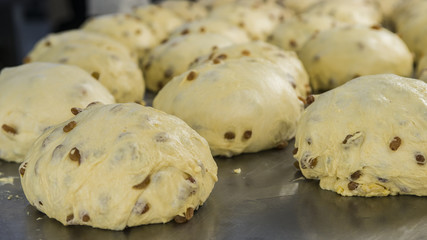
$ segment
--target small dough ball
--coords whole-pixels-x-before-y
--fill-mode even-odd
[[[160,6],[169,10],[170,10],[179,17],[185,21],[188,22],[199,20],[204,18],[207,16],[208,12],[205,6],[202,4],[198,2],[193,2],[181,0],[179,1],[171,0],[167,0],[160,3]]]
[[[273,45],[260,41],[251,42],[242,44],[237,44],[215,50],[210,55],[197,58],[192,66],[192,67],[204,64],[209,61],[226,61],[230,59],[234,59],[250,57],[262,58],[275,64],[285,72],[290,76],[286,80],[290,81],[291,85],[295,88],[297,95],[304,100],[311,91],[309,83],[308,75],[302,63],[297,56],[295,52],[291,51],[285,51]]]
[[[126,46],[131,52],[136,52],[139,60],[143,59],[149,49],[155,46],[159,41],[149,27],[137,17],[127,14],[111,14],[98,16],[88,19],[81,28],[85,31],[93,32],[103,34],[112,38]]]
[[[30,63],[21,66],[3,69],[0,74],[0,159],[15,162],[22,162],[29,148],[40,134],[48,127],[66,120],[74,116],[70,109],[75,108],[74,112],[92,102],[97,101],[105,103],[114,103],[114,98],[104,87],[87,73],[79,68],[74,66],[46,63]]]
[[[151,108],[132,103],[106,105],[98,104],[88,107],[73,118],[51,128],[41,135],[32,147],[20,169],[22,187],[29,202],[40,211],[66,225],[87,225],[98,228],[117,230],[139,225],[157,223],[164,223],[174,219],[178,222],[183,222],[191,219],[195,210],[204,203],[210,194],[217,179],[217,166],[211,155],[207,142],[181,120]],[[66,128],[74,121],[74,128]]]
[[[306,42],[312,38],[317,34],[322,31],[330,29],[344,24],[329,16],[325,15],[301,15],[301,16],[288,19],[288,20],[283,22],[276,27],[271,36],[269,36],[268,41],[273,44],[283,49],[288,50],[299,51],[303,47]]]
[[[382,19],[381,11],[379,9],[376,3],[372,0],[344,0],[346,1],[338,0],[330,0],[326,1],[320,1],[309,8],[303,14],[328,15],[334,18],[339,21],[354,24],[360,24],[369,26],[373,25],[377,25],[381,23]]]
[[[140,19],[151,28],[154,34],[159,41],[158,42],[162,41],[167,38],[170,33],[176,28],[184,23],[184,20],[175,14],[172,10],[156,5],[151,4],[146,6],[138,7],[133,10],[133,14]]]
[[[417,78],[422,80],[426,82],[427,84],[427,55],[424,55],[420,60],[417,67]]]
[[[261,58],[242,58],[229,60],[222,62],[205,64],[188,71],[176,77],[165,86],[154,99],[153,106],[168,113],[173,114],[182,119],[208,141],[213,155],[231,156],[246,152],[255,152],[276,147],[285,147],[289,139],[293,138],[297,122],[302,110],[302,104],[297,97],[295,92],[288,80],[289,76],[274,64]]]
[[[300,58],[307,70],[314,91],[323,91],[331,89],[340,85],[358,76],[385,73],[391,73],[403,76],[410,76],[412,72],[412,56],[405,44],[397,35],[383,28],[375,26],[371,27],[363,26],[348,26],[331,29],[321,32],[313,39],[307,42],[299,53]]]
[[[234,43],[226,37],[216,34],[207,33],[205,34],[191,34],[172,38],[166,42],[158,46],[151,51],[145,60],[143,69],[147,87],[150,90],[156,92],[162,88],[166,83],[172,79],[172,77],[180,74],[186,71],[193,60],[198,57],[210,53],[212,49],[224,47]]]
[[[45,49],[42,53],[38,54],[35,49],[36,54],[31,53],[29,54],[31,61],[60,63],[78,66],[89,73],[109,90],[115,98],[117,102],[142,102],[145,90],[145,85],[142,73],[138,66],[128,53],[122,53],[100,48],[96,46],[78,42],[74,43],[70,41],[63,42],[58,42]],[[46,42],[43,38],[38,45]]]
[[[320,185],[322,189],[334,191],[344,196],[382,196],[404,194],[427,196],[427,161],[427,95],[427,84],[418,80],[405,78],[390,74],[383,74],[360,77],[349,82],[344,85],[315,97],[314,102],[305,110],[298,124],[295,145],[296,149],[294,157],[298,160],[303,175],[307,178],[320,180]]]
[[[230,40],[235,43],[242,43],[249,42],[250,38],[246,32],[240,28],[224,20],[212,18],[208,18],[197,21],[184,24],[176,29],[170,34],[170,38],[177,36],[197,33],[201,34],[206,33],[212,33],[221,35],[228,38]]]
[[[297,13],[302,13],[311,6],[323,0],[276,0],[276,2],[280,5],[284,6],[293,10]]]
[[[57,33],[52,33],[43,38],[37,42],[33,48],[24,60],[25,63],[33,61],[35,59],[37,59],[47,51],[50,51],[50,49],[59,45],[63,45],[67,43],[72,43],[91,46],[105,50],[121,54],[131,54],[131,57],[137,62],[137,56],[129,51],[124,45],[107,36],[100,34],[85,31],[81,30],[70,30]]]

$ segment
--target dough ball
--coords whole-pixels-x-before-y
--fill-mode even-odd
[[[147,57],[144,63],[144,67],[143,69],[147,87],[150,90],[155,92],[161,89],[166,83],[172,79],[172,77],[180,74],[186,71],[193,60],[198,57],[210,53],[212,49],[224,47],[234,43],[226,37],[216,34],[207,33],[205,34],[190,34],[173,38],[153,49]]]
[[[311,91],[307,72],[305,70],[303,65],[294,51],[285,51],[273,45],[260,41],[255,41],[249,43],[237,44],[215,50],[210,55],[197,58],[194,63],[194,67],[203,64],[209,61],[217,62],[220,61],[226,61],[230,59],[234,59],[250,57],[262,58],[275,64],[285,72],[288,76],[286,80],[290,81],[291,85],[295,88],[297,95],[304,100]]]
[[[323,91],[331,89],[340,85],[358,76],[385,73],[391,73],[403,76],[410,76],[412,72],[412,56],[405,44],[398,36],[383,28],[375,26],[371,27],[363,26],[348,26],[331,29],[321,32],[313,39],[307,42],[298,54],[307,71],[314,91]]]
[[[28,61],[49,62],[60,63],[78,66],[89,73],[109,90],[115,98],[117,102],[142,102],[145,89],[145,85],[142,73],[138,66],[128,53],[121,53],[117,51],[113,51],[106,47],[104,49],[95,45],[91,45],[81,41],[74,42],[70,41],[57,42],[49,46],[42,52],[38,52],[37,46],[47,42],[43,39],[37,44],[33,55],[32,51],[29,55]]]
[[[334,18],[339,21],[354,24],[360,24],[369,26],[379,24],[381,23],[382,17],[381,12],[378,7],[373,0],[367,0],[363,1],[359,0],[329,0],[327,1],[320,1],[309,8],[304,12],[305,14],[324,15],[328,15]]]
[[[184,24],[176,29],[170,34],[170,38],[177,36],[197,33],[201,34],[206,33],[212,33],[222,35],[230,40],[235,43],[242,43],[249,42],[250,39],[245,31],[238,27],[224,20],[213,18],[204,19]]]
[[[47,63],[30,63],[21,66],[3,69],[0,74],[0,159],[16,162],[22,162],[31,145],[42,132],[51,125],[59,123],[74,116],[70,108],[81,108],[87,106],[90,102],[99,101],[105,103],[114,103],[114,98],[105,88],[87,73],[79,68],[74,66],[63,65]]]
[[[420,60],[417,67],[417,78],[422,80],[426,82],[427,84],[427,55],[424,55]]]
[[[155,223],[164,223],[174,219],[179,223],[191,219],[195,210],[206,201],[217,180],[217,166],[211,155],[207,142],[181,120],[151,108],[132,103],[106,105],[98,104],[88,107],[73,118],[52,127],[42,134],[33,145],[19,171],[24,192],[29,202],[40,211],[66,225],[87,225],[98,228],[121,230],[127,227]]]
[[[288,80],[289,76],[274,64],[261,58],[243,58],[205,64],[177,76],[164,87],[154,99],[153,106],[168,113],[173,114],[182,119],[208,141],[213,155],[231,156],[246,152],[256,152],[275,147],[285,147],[289,139],[293,138],[297,122],[302,110],[302,104]]]
[[[52,33],[43,38],[37,42],[33,48],[24,60],[25,63],[33,61],[35,59],[37,59],[46,52],[50,50],[58,45],[62,45],[71,43],[75,44],[92,46],[98,48],[125,55],[130,54],[133,59],[137,62],[137,55],[131,52],[122,44],[107,36],[100,34],[85,31],[81,30],[71,30],[57,33]]]
[[[344,25],[344,23],[340,22],[329,16],[325,15],[301,15],[301,16],[288,19],[277,26],[274,30],[271,36],[269,36],[268,41],[273,44],[283,49],[288,50],[299,51],[309,39],[313,38],[317,34],[322,31],[330,29],[335,27]]]
[[[156,45],[160,41],[156,37],[153,32],[140,18],[127,14],[113,14],[103,15],[91,18],[86,21],[81,28],[85,31],[93,32],[103,34],[112,38],[126,46],[131,52],[135,52],[140,60],[143,59],[147,51]]]
[[[344,85],[315,97],[314,101],[305,111],[301,117],[297,129],[294,156],[298,161],[303,175],[307,178],[320,180],[320,185],[322,189],[334,191],[344,196],[382,196],[404,194],[423,196],[427,195],[427,168],[426,164],[427,152],[427,118],[427,84],[418,80],[405,78],[390,74],[383,74],[360,77],[349,82]]]
[[[163,41],[164,39],[168,38],[169,33],[170,33],[176,28],[184,23],[184,20],[179,17],[170,9],[161,7],[157,5],[150,4],[145,6],[139,7],[134,9],[133,14],[140,19],[151,28],[153,32],[159,41]]]
[[[302,13],[311,6],[323,0],[276,0],[276,2],[280,5],[284,6],[293,10],[297,13]]]
[[[202,19],[206,17],[208,13],[206,7],[202,4],[198,2],[182,1],[167,0],[162,2],[161,2],[160,6],[169,10],[170,10],[179,17],[185,21],[188,22],[194,21]]]

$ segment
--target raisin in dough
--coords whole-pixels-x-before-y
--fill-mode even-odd
[[[114,98],[104,87],[87,73],[79,68],[74,66],[63,65],[47,63],[31,63],[11,68],[5,68],[1,71],[0,80],[0,159],[16,162],[22,162],[30,146],[43,131],[43,130],[51,125],[59,123],[74,116],[70,110],[74,107],[81,108],[86,106],[90,103],[96,101],[100,101],[104,103],[114,103]]]
[[[227,38],[217,34],[208,33],[204,34],[191,34],[172,38],[168,41],[154,48],[149,54],[145,60],[143,70],[147,88],[152,91],[156,92],[162,88],[166,83],[172,79],[172,77],[180,74],[186,71],[193,60],[198,57],[210,53],[213,49],[228,46],[233,44],[233,42]]]
[[[211,61],[217,61],[248,57],[253,57],[262,58],[275,64],[290,76],[285,80],[289,80],[291,84],[295,89],[299,97],[303,98],[304,100],[311,91],[309,84],[308,74],[305,70],[303,65],[294,51],[285,51],[273,45],[260,41],[254,41],[249,43],[235,44],[228,47],[221,48],[216,50],[208,56],[204,56],[196,59],[193,65],[196,66]]]
[[[142,102],[145,90],[145,85],[142,73],[135,61],[131,59],[130,55],[126,53],[121,54],[113,51],[82,43],[76,43],[66,41],[53,45],[37,56],[33,55],[30,61],[63,63],[77,66],[88,72],[109,90],[115,98],[117,102]]]
[[[249,42],[250,40],[246,32],[240,28],[224,20],[212,18],[204,19],[192,22],[187,23],[182,25],[176,29],[170,34],[170,38],[177,36],[198,33],[212,33],[221,35],[227,38],[235,43],[242,43]]]
[[[132,103],[107,105],[95,104],[85,109],[75,117],[53,127],[44,132],[33,145],[19,171],[24,192],[29,202],[39,210],[66,225],[87,225],[98,228],[121,230],[128,226],[156,223],[164,223],[174,219],[179,223],[191,219],[195,210],[206,201],[217,180],[217,166],[211,155],[207,142],[181,120],[151,108]]]
[[[387,73],[391,73],[403,76],[410,76],[412,72],[412,55],[402,40],[395,34],[383,28],[362,26],[346,26],[344,27],[339,27],[320,32],[315,38],[308,41],[300,51],[299,56],[307,70],[314,91],[322,91],[334,88],[356,77],[364,75]]]
[[[261,58],[242,58],[203,64],[176,77],[165,86],[154,99],[153,106],[168,113],[173,114],[181,118],[207,140],[214,155],[231,156],[246,152],[256,152],[275,147],[284,147],[287,140],[293,138],[297,121],[302,110],[302,105],[288,80],[289,76],[274,64]]]
[[[315,97],[314,102],[305,110],[298,124],[295,145],[297,152],[294,156],[299,162],[300,167],[305,177],[320,180],[320,188],[334,191],[344,196],[382,196],[404,194],[423,196],[427,195],[427,161],[427,102],[427,84],[419,80],[405,78],[390,74],[383,74],[360,77],[349,82],[344,85]]]

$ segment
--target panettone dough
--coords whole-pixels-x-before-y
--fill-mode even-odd
[[[289,76],[274,64],[261,58],[241,58],[204,64],[190,70],[176,77],[165,86],[154,99],[153,106],[168,113],[173,114],[182,119],[208,141],[213,155],[231,156],[246,152],[256,152],[275,147],[284,147],[287,141],[294,136],[296,124],[302,110],[302,104],[288,80]]]
[[[198,2],[184,1],[168,0],[167,0],[160,3],[160,6],[167,9],[172,11],[175,14],[186,22],[189,22],[199,20],[204,18],[207,16],[208,12],[205,6]]]
[[[105,103],[114,103],[114,98],[104,87],[87,73],[79,68],[74,66],[63,65],[47,63],[30,63],[21,66],[10,68],[5,68],[1,71],[0,80],[0,159],[16,162],[22,162],[27,152],[31,145],[44,130],[51,125],[59,123],[73,116],[70,109],[74,107],[81,108],[87,106],[90,102],[99,101]]]
[[[368,25],[368,26],[380,24],[382,20],[382,15],[380,10],[377,4],[372,0],[344,0],[346,1],[338,0],[330,0],[326,1],[320,1],[315,4],[310,6],[303,14],[328,15],[334,18],[339,21],[353,24],[357,24]]]
[[[273,45],[260,41],[254,41],[249,43],[235,44],[228,47],[220,48],[212,52],[210,55],[197,58],[193,63],[192,67],[204,64],[209,61],[216,61],[220,60],[225,61],[231,59],[251,57],[262,58],[275,64],[290,76],[284,80],[289,81],[296,91],[298,96],[305,99],[311,91],[307,72],[305,70],[303,65],[294,51],[285,51]]]
[[[207,18],[204,19],[184,24],[176,29],[170,34],[170,38],[177,36],[197,33],[201,34],[204,33],[212,33],[221,35],[228,38],[230,40],[235,43],[243,43],[251,41],[247,33],[243,30],[235,25],[223,20],[216,18]]]
[[[143,70],[147,88],[150,90],[155,92],[161,89],[167,82],[171,80],[173,76],[179,75],[187,70],[191,62],[198,57],[210,53],[212,49],[224,47],[234,43],[226,37],[216,34],[206,33],[204,34],[191,34],[175,37],[156,47],[152,50],[145,60]]]
[[[145,85],[142,73],[138,66],[128,53],[122,53],[100,48],[96,46],[78,42],[74,43],[70,41],[65,41],[52,45],[40,54],[29,54],[31,62],[35,61],[42,62],[51,62],[67,64],[78,66],[89,73],[108,89],[115,98],[117,102],[142,102],[145,90]],[[40,40],[43,42],[46,40]]]
[[[275,0],[277,3],[293,10],[297,13],[302,13],[311,6],[323,0]]]
[[[312,179],[320,179],[320,188],[334,191],[345,196],[383,196],[401,194],[408,194],[422,196],[427,195],[427,168],[426,164],[427,152],[427,99],[427,84],[419,80],[405,78],[390,74],[383,74],[360,77],[349,82],[344,85],[315,97],[313,102],[304,112],[298,124],[295,145],[294,157],[298,159],[301,170],[305,177]]]
[[[65,225],[88,225],[93,227],[116,230],[121,230],[128,226],[156,223],[164,223],[174,219],[179,223],[191,219],[195,210],[206,201],[217,180],[217,166],[211,155],[207,142],[181,120],[151,108],[132,103],[106,105],[96,104],[88,107],[74,117],[45,131],[37,140],[29,152],[20,168],[21,181],[24,192],[30,204],[50,217],[56,219]]]
[[[395,34],[383,28],[378,27],[356,26],[347,26],[343,27],[339,27],[320,32],[315,38],[308,41],[300,51],[299,56],[307,70],[314,91],[324,91],[338,86],[356,77],[366,75],[385,73],[391,73],[403,76],[410,76],[412,72],[412,55],[402,40]]]

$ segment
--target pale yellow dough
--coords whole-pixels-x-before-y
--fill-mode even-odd
[[[297,122],[302,110],[302,103],[298,99],[296,93],[288,80],[289,76],[273,63],[260,58],[239,58],[216,63],[207,63],[186,72],[176,77],[165,86],[154,99],[153,106],[168,113],[175,115],[182,119],[208,141],[213,155],[231,156],[246,152],[256,152],[278,146],[284,147],[287,140],[293,138]]]
[[[391,73],[403,76],[410,76],[412,72],[413,57],[404,42],[395,34],[383,28],[360,26],[356,25],[352,26],[338,27],[321,32],[313,39],[307,42],[303,48],[299,51],[299,56],[307,70],[314,91],[322,91],[334,88],[356,77],[366,75],[385,73]]]
[[[227,38],[221,35],[209,33],[203,34],[191,34],[175,37],[164,43],[154,48],[147,57],[144,62],[144,66],[143,70],[147,88],[152,91],[156,92],[161,89],[164,85],[171,80],[173,76],[179,75],[187,70],[191,62],[196,58],[204,55],[210,53],[213,49],[228,46],[233,44],[233,42]]]
[[[179,215],[182,220],[190,220],[194,211],[205,202],[212,190],[217,179],[217,167],[205,140],[181,120],[151,108],[132,103],[106,105],[98,104],[90,106],[74,117],[45,131],[33,145],[20,169],[22,187],[29,203],[50,217],[56,219],[65,225],[87,225],[98,228],[118,230],[137,225],[168,222]],[[64,128],[74,120],[75,127],[64,133]]]
[[[70,110],[74,107],[82,108],[95,101],[100,101],[104,103],[114,103],[114,98],[104,87],[87,73],[79,68],[74,66],[63,65],[47,63],[31,63],[11,68],[5,68],[1,71],[0,80],[0,159],[16,162],[22,162],[28,150],[35,140],[45,129],[51,125],[59,123],[73,116]]]
[[[199,20],[204,18],[207,16],[208,12],[205,6],[202,4],[198,2],[192,2],[183,0],[178,1],[174,0],[167,0],[160,3],[160,6],[169,10],[170,10],[179,17],[185,21],[188,22]]]
[[[275,64],[290,76],[286,80],[290,81],[291,85],[295,88],[298,96],[305,99],[311,91],[307,72],[295,52],[291,51],[285,51],[273,45],[260,41],[254,41],[249,43],[235,44],[228,47],[221,48],[214,51],[208,56],[199,57],[194,61],[193,66],[204,64],[209,61],[223,60],[226,61],[230,59],[251,57],[262,58]]]
[[[390,74],[359,77],[349,82],[344,85],[315,97],[314,102],[304,111],[298,124],[295,145],[297,152],[294,156],[298,161],[303,174],[307,178],[320,180],[320,188],[334,191],[344,196],[382,196],[404,194],[423,196],[427,195],[427,130],[427,84],[419,80],[405,78]]]
[[[82,41],[78,41],[74,42],[70,40],[59,41],[47,47],[41,52],[38,47],[49,40],[41,39],[35,48],[29,55],[28,62],[53,62],[78,66],[93,76],[110,91],[115,98],[117,102],[142,102],[145,90],[145,85],[142,73],[138,66],[128,53],[111,50],[107,47],[99,47],[93,44],[89,44]],[[51,35],[48,39],[53,39]],[[64,37],[60,35],[59,39]],[[67,36],[68,34],[63,35]]]

